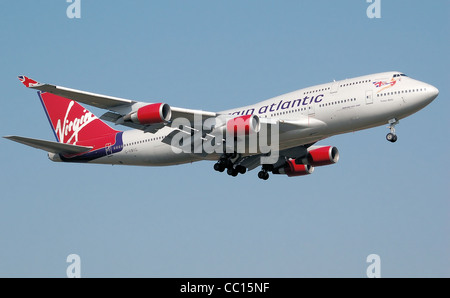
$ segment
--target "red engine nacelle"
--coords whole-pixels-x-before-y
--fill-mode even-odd
[[[258,116],[254,115],[244,115],[246,116],[241,116],[231,119],[227,121],[227,131],[230,135],[233,134],[236,136],[239,135],[248,135],[251,133],[258,133],[260,130],[260,121]]]
[[[284,174],[288,176],[289,177],[294,177],[308,175],[313,173],[314,169],[314,167],[310,165],[304,164],[297,164],[293,159],[287,161],[285,166],[278,169],[271,171],[275,174]]]
[[[323,166],[337,163],[339,159],[339,152],[337,148],[333,146],[323,146],[325,147],[320,147],[312,149],[308,152],[307,159],[307,163],[313,166]]]
[[[135,123],[142,124],[153,124],[165,122],[170,120],[172,115],[171,114],[171,110],[170,106],[164,103],[158,103],[154,104],[151,104],[140,108],[135,112],[129,115],[125,116],[125,120],[130,120]]]

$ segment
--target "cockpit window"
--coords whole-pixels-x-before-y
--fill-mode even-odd
[[[407,77],[407,75],[405,74],[400,74],[400,76],[404,76]]]
[[[394,76],[394,78],[402,76],[407,77],[407,75],[403,74],[394,74],[393,78]]]

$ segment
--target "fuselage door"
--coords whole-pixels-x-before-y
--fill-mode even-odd
[[[366,90],[366,97],[365,95],[366,103],[367,104],[373,104],[373,92],[372,90],[368,90],[367,92]]]
[[[339,88],[339,82],[334,81],[330,89],[330,93],[332,94],[337,93],[337,92]]]
[[[308,107],[308,116],[315,116],[315,104],[313,101]]]

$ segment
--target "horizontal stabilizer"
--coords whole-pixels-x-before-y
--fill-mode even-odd
[[[29,146],[49,152],[59,154],[78,154],[90,151],[93,147],[80,146],[61,143],[43,140],[29,138],[17,136],[5,136],[4,138]]]

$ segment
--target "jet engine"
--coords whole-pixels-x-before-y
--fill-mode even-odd
[[[289,177],[294,177],[308,175],[313,173],[314,169],[314,167],[310,165],[306,164],[300,164],[296,163],[296,161],[292,159],[291,159],[286,162],[285,167],[281,167],[272,171],[273,174],[284,174],[288,176]]]
[[[172,114],[171,109],[169,105],[164,103],[156,103],[154,104],[147,105],[138,109],[137,111],[127,115],[124,118],[124,120],[128,120],[138,124],[145,124],[143,125],[161,123],[165,122],[170,121]]]
[[[246,115],[242,116],[236,117],[235,118],[228,120],[226,125],[228,134],[236,136],[246,136],[252,133],[258,133],[260,130],[260,120],[258,116],[254,115]]]
[[[321,147],[312,147],[308,149],[308,153],[306,157],[301,160],[301,163],[308,164],[312,166],[322,166],[334,164],[338,162],[339,158],[339,152],[337,148],[333,146],[325,146]]]

